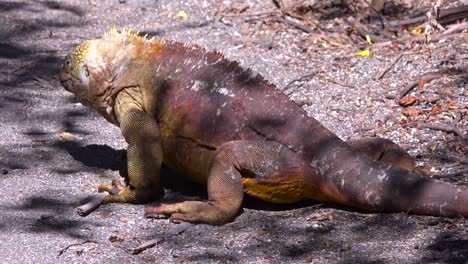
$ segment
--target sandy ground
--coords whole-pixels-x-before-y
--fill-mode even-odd
[[[292,206],[277,206],[247,199],[244,211],[233,223],[220,227],[197,225],[137,255],[132,255],[129,250],[165,232],[175,225],[167,220],[143,218],[144,205],[114,204],[103,206],[87,217],[78,216],[74,208],[95,192],[96,185],[118,178],[124,167],[126,145],[119,131],[94,112],[82,106],[62,88],[57,78],[60,64],[67,52],[85,39],[99,37],[114,25],[118,27],[128,26],[157,37],[198,44],[204,48],[221,50],[229,58],[251,68],[279,87],[285,87],[294,80],[314,72],[319,74],[302,82],[293,82],[286,91],[313,116],[344,139],[366,135],[376,135],[390,138],[405,147],[420,163],[431,167],[434,173],[440,173],[451,167],[466,169],[466,142],[453,134],[405,125],[410,121],[451,122],[461,113],[458,129],[466,132],[467,75],[456,71],[413,92],[421,101],[415,108],[422,110],[424,117],[406,117],[402,115],[403,109],[392,99],[402,87],[416,76],[446,67],[466,69],[468,49],[466,35],[426,46],[416,44],[373,49],[370,57],[351,56],[366,44],[327,48],[310,35],[270,18],[242,17],[221,18],[217,13],[227,6],[249,5],[248,13],[276,9],[270,1],[94,1],[0,1],[0,211],[0,263],[230,263],[468,263],[468,220],[391,214],[369,214],[328,204],[304,203]],[[195,190],[189,182],[178,179],[165,184],[167,193],[164,199],[169,201],[206,195],[202,187]],[[381,85],[372,78],[388,65],[403,51],[407,52],[384,77]],[[442,180],[468,186],[468,176],[465,172]],[[443,112],[429,117],[434,96],[443,108]],[[75,134],[77,139],[71,142],[61,140],[60,133],[66,131]],[[175,172],[165,170],[166,177],[174,178]],[[181,17],[179,11],[184,11],[187,17]]]

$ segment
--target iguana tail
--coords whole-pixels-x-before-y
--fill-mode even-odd
[[[457,186],[414,173],[379,162],[374,161],[359,153],[344,144],[340,144],[329,151],[324,151],[315,159],[317,171],[326,199],[339,203],[377,212],[404,212],[421,215],[446,216],[460,216],[468,217],[468,188],[464,186]]]

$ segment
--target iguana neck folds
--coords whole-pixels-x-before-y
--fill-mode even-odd
[[[132,109],[136,109],[144,111],[143,99],[141,90],[139,86],[135,86],[133,87],[129,87],[123,88],[119,91],[115,97],[115,101],[113,107],[111,104],[110,109],[114,109],[111,115],[115,116],[116,121],[120,124],[122,120],[121,120],[125,113]]]

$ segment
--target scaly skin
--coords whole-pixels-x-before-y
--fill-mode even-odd
[[[208,190],[208,202],[190,201],[147,208],[147,212],[170,215],[172,219],[213,224],[222,224],[230,221],[239,213],[244,192],[267,201],[282,203],[290,203],[305,199],[312,199],[335,202],[377,212],[407,212],[416,214],[450,216],[468,216],[468,188],[451,185],[409,172],[414,169],[414,163],[407,153],[391,141],[380,139],[364,139],[345,143],[261,77],[241,68],[237,63],[226,60],[220,53],[207,51],[195,46],[146,39],[130,32],[117,33],[115,29],[100,39],[87,41],[79,46],[66,59],[59,77],[63,86],[77,96],[82,103],[95,109],[110,122],[120,127],[123,135],[128,143],[128,187],[117,183],[100,185],[99,190],[109,191],[116,187],[121,193],[106,197],[107,202],[145,203],[154,199],[159,193],[159,169],[163,162],[199,182],[206,183]]]

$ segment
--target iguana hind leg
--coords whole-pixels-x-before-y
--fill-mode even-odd
[[[239,171],[238,152],[242,148],[242,144],[233,143],[227,142],[217,149],[212,161],[207,183],[208,195],[208,201],[204,202],[198,201],[189,201],[173,204],[163,204],[157,207],[149,207],[146,211],[147,214],[158,214],[171,215],[171,219],[190,222],[198,222],[212,224],[223,224],[230,221],[237,215],[240,210],[243,197],[243,187],[241,175]]]
[[[415,171],[415,164],[413,158],[401,147],[392,141],[387,139],[374,137],[367,138],[363,138],[350,140],[346,142],[355,149],[366,155],[370,158],[374,160],[381,161],[388,164],[399,167],[406,170],[411,171]]]
[[[148,207],[147,214],[160,214],[171,215],[171,219],[176,220],[214,224],[223,224],[232,220],[240,211],[244,191],[262,199],[273,201],[280,200],[285,197],[289,198],[293,195],[289,192],[294,189],[296,183],[302,188],[300,177],[302,177],[302,164],[294,163],[287,163],[297,156],[291,154],[290,150],[275,142],[261,141],[240,141],[227,142],[218,148],[213,159],[208,179],[208,202],[190,201],[173,204],[163,204],[157,207]],[[287,173],[288,169],[283,168],[290,168],[294,173]]]
[[[140,203],[145,203],[153,200],[159,196],[159,190],[160,171],[162,160],[162,150],[160,142],[159,128],[154,118],[142,111],[137,109],[131,109],[122,116],[120,124],[121,130],[126,140],[129,145],[127,150],[128,170],[128,186],[125,186],[115,179],[112,184],[104,184],[99,186],[99,191],[107,191],[112,194],[106,197],[105,202]]]

